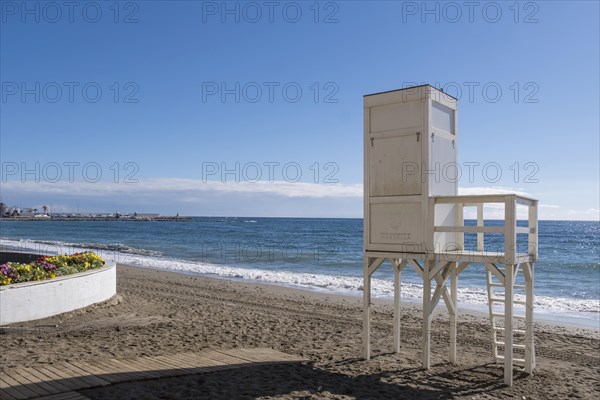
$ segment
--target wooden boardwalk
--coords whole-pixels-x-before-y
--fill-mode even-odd
[[[204,373],[212,371],[278,363],[302,362],[307,360],[270,349],[256,348],[254,349],[208,350],[195,353],[183,353],[164,356],[160,356],[97,360],[81,362],[73,361],[10,369],[0,372],[0,400],[42,399],[47,400],[84,400],[88,398],[76,392],[79,390],[106,386],[118,383]]]

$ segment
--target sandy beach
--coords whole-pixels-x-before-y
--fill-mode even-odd
[[[476,399],[499,398],[535,399],[596,398],[600,393],[600,339],[597,331],[542,323],[536,324],[537,368],[532,376],[516,371],[514,387],[508,388],[502,384],[502,367],[492,362],[489,326],[485,317],[471,313],[462,315],[459,327],[458,366],[447,363],[447,324],[443,311],[434,316],[432,342],[432,368],[427,371],[420,369],[420,312],[415,305],[405,304],[402,319],[401,354],[392,354],[392,308],[388,302],[377,302],[372,318],[373,358],[369,363],[361,359],[362,299],[317,293],[274,286],[214,279],[118,265],[118,297],[106,303],[43,320],[6,327],[0,330],[1,370],[69,360],[81,361],[117,357],[161,355],[212,348],[267,347],[307,358],[307,363],[253,367],[174,378],[120,384],[105,388],[85,390],[83,394],[93,399],[323,399]]]

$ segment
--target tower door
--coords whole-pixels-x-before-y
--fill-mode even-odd
[[[421,151],[422,139],[418,133],[406,134],[392,134],[388,133],[370,136],[370,152],[369,187],[371,197],[386,196],[418,195],[422,193],[421,172]]]

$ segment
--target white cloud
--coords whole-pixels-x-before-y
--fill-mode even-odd
[[[539,204],[539,208],[555,209],[559,209],[561,207],[557,205],[545,204]]]
[[[136,196],[152,193],[156,194],[160,193],[174,195],[192,201],[198,196],[204,197],[207,193],[222,194],[264,194],[284,197],[319,198],[362,197],[362,185],[310,183],[304,182],[269,181],[247,182],[225,182],[205,181],[194,179],[170,178],[153,178],[151,179],[142,179],[135,183],[119,183],[100,181],[95,183],[80,181],[71,182],[65,181],[55,182],[30,182],[10,181],[2,184],[4,191],[18,191],[23,193],[70,194],[85,196],[101,197],[118,195],[123,196]]]
[[[305,182],[266,181],[258,182],[203,182],[199,179],[165,178],[142,179],[137,183],[118,183],[102,181],[94,183],[77,181],[73,182],[30,182],[10,181],[2,184],[3,201],[11,205],[26,207],[43,202],[49,205],[53,213],[60,210],[53,204],[61,204],[60,211],[83,212],[156,212],[166,215],[193,215],[328,217],[360,217],[362,213],[362,185],[309,183]]]
[[[459,187],[458,190],[459,195],[474,195],[497,194],[516,194],[521,196],[530,197],[528,193],[521,189],[517,189],[504,187]]]
[[[600,221],[600,209],[590,208],[586,210],[576,210],[570,209],[565,217],[564,215],[562,219],[577,220],[587,220]]]
[[[521,189],[508,188],[504,187],[459,187],[458,190],[459,195],[479,195],[502,194],[516,194],[521,196],[530,197],[528,193]],[[484,219],[504,219],[504,205],[499,203],[492,203],[484,205]],[[476,209],[475,207],[465,207],[464,214],[466,219],[477,219]],[[522,207],[517,207],[517,218],[522,219],[527,218],[527,210]]]

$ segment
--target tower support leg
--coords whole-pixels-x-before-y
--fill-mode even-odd
[[[401,298],[401,270],[406,263],[406,261],[394,260],[393,264],[394,274],[394,320],[393,324],[394,346],[394,353],[400,353],[401,339],[400,333],[401,331],[400,300]]]
[[[370,321],[371,299],[371,276],[376,270],[385,260],[385,258],[381,258],[369,257],[365,255],[364,260],[364,270],[363,293],[363,355],[366,360],[370,360],[371,349],[370,346]]]
[[[534,276],[534,263],[527,263],[524,268],[526,289],[526,299],[525,320],[526,324],[525,331],[525,372],[531,374],[535,366],[534,328],[533,317],[533,306],[534,296],[533,292]]]
[[[364,264],[364,271],[363,294],[363,355],[366,360],[370,360],[371,351],[370,344],[370,319],[371,297],[371,276],[369,268],[373,258],[365,257]]]
[[[449,361],[454,364],[456,364],[456,357],[457,335],[457,317],[458,312],[457,303],[457,281],[458,275],[457,268],[458,266],[456,262],[453,262],[450,266],[451,270],[450,274],[451,284],[451,291],[450,296],[453,307],[448,307],[449,312],[450,316],[450,332]]]
[[[505,292],[504,333],[504,383],[509,386],[512,386],[513,382],[513,310],[514,298],[513,289],[515,272],[517,265],[511,265],[509,264],[505,266]]]
[[[423,264],[423,310],[422,345],[423,355],[422,364],[423,368],[428,369],[430,368],[430,351],[431,315],[431,281],[430,272],[435,263],[433,260],[425,260]]]

